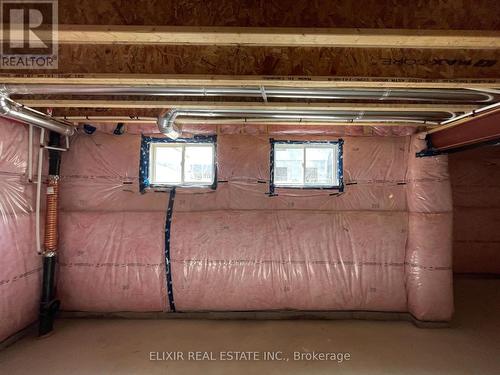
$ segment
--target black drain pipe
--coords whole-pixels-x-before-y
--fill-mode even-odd
[[[43,276],[42,293],[40,305],[39,322],[39,336],[43,336],[49,334],[53,329],[53,324],[55,316],[59,308],[60,302],[59,300],[55,299],[55,276],[56,256],[55,253],[51,255],[43,255]]]
[[[39,317],[39,336],[48,335],[53,329],[54,319],[60,305],[60,301],[55,298],[55,273],[57,257],[58,227],[58,198],[61,151],[56,149],[60,147],[60,134],[52,131],[49,134],[48,151],[49,149],[49,174],[47,184],[47,190],[46,201],[47,199],[45,230],[43,258],[43,278]]]

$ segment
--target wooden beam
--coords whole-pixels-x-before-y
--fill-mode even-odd
[[[477,79],[473,78],[451,79],[390,78],[380,77],[349,77],[327,76],[278,76],[200,75],[127,74],[86,73],[50,74],[44,74],[0,73],[0,83],[7,84],[72,84],[76,85],[85,84],[122,85],[181,86],[268,86],[293,87],[328,88],[434,88],[482,88],[493,89],[500,88],[500,79]]]
[[[467,120],[454,125],[453,127],[441,128],[437,131],[433,132],[428,135],[428,142],[430,143],[432,151],[441,151],[460,150],[466,147],[483,144],[487,142],[500,142],[500,109],[495,109],[476,116],[467,118]]]
[[[495,111],[500,111],[500,103],[496,103],[486,107],[482,107],[482,111],[481,112],[468,115],[467,114],[468,113],[473,111],[469,111],[464,115],[460,117],[463,117],[439,126],[428,133],[430,134],[450,129],[455,127],[460,126],[465,123],[469,123],[473,120],[480,119],[484,117],[490,116],[491,113]]]
[[[229,109],[233,108],[246,109],[293,110],[333,110],[356,111],[389,111],[393,110],[422,111],[469,112],[478,108],[478,106],[468,105],[424,104],[404,104],[376,103],[372,104],[360,103],[313,103],[265,102],[212,102],[178,101],[126,100],[93,99],[89,100],[75,99],[63,100],[53,99],[55,100],[38,99],[19,99],[18,102],[27,106],[37,108],[133,108],[150,109],[173,108],[210,109]]]
[[[365,122],[339,122],[333,121],[329,122],[325,121],[307,121],[289,120],[283,121],[260,119],[200,119],[180,118],[176,120],[176,124],[181,125],[277,125],[286,126],[290,125],[305,126],[357,126],[370,127],[377,126],[416,127],[422,127],[422,124],[403,122],[379,122],[375,121]],[[56,119],[72,122],[76,124],[81,123],[111,123],[115,124],[119,122],[135,125],[146,124],[157,124],[157,117],[140,117],[112,116],[56,116]],[[424,128],[432,128],[437,125],[425,124]]]
[[[58,44],[128,44],[181,45],[261,46],[348,47],[361,48],[465,49],[495,49],[500,48],[500,32],[483,30],[431,30],[409,29],[383,29],[285,28],[229,27],[154,26],[105,25],[59,25],[58,36]],[[39,32],[43,40],[43,32]]]

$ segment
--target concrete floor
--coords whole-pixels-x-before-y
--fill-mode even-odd
[[[279,374],[406,374],[500,374],[500,279],[456,279],[456,315],[452,328],[438,329],[420,329],[407,322],[345,321],[241,321],[189,320],[97,320],[75,319],[58,320],[55,334],[45,339],[28,337],[0,352],[0,374],[195,374]],[[210,352],[217,359],[225,351],[257,351],[260,359],[263,351],[284,352],[282,361],[234,361],[187,360],[188,352]],[[350,352],[351,359],[342,363],[331,361],[293,361],[294,351],[301,352]],[[150,361],[150,352],[164,352],[182,351],[186,361]]]

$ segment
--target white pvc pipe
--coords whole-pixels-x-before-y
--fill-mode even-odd
[[[32,183],[33,173],[32,169],[33,157],[33,125],[29,124],[29,132],[28,153],[28,182]]]
[[[41,128],[40,131],[40,145],[38,157],[37,183],[36,200],[35,228],[36,234],[36,246],[38,254],[42,254],[41,244],[40,237],[40,217],[41,195],[42,175],[43,159],[44,143],[45,133],[45,129]]]

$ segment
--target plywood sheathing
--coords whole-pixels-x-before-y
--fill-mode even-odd
[[[285,27],[325,27],[348,28],[382,28],[491,30],[500,30],[500,13],[497,0],[439,0],[405,1],[394,0],[358,2],[350,0],[324,1],[314,0],[278,0],[256,1],[214,0],[210,1],[196,0],[157,0],[141,1],[119,0],[59,0],[59,24],[144,25],[196,26]]]
[[[389,49],[327,48],[295,47],[243,47],[197,46],[81,45],[61,45],[59,49],[59,70],[37,70],[36,73],[121,73],[168,74],[250,75],[293,75],[316,76],[393,77],[436,78],[496,78],[500,76],[500,50],[435,50]],[[29,70],[15,70],[19,73],[34,72]],[[13,73],[4,69],[1,73]]]

